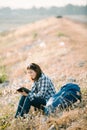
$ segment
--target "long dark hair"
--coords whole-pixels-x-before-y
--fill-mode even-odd
[[[27,70],[29,70],[30,69],[35,71],[36,72],[36,76],[34,80],[35,81],[36,81],[40,78],[38,77],[41,77],[42,71],[39,65],[35,64],[36,63],[31,63],[31,64],[27,66]]]

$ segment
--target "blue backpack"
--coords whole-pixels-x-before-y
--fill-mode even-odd
[[[54,96],[50,98],[46,105],[46,109],[44,110],[47,110],[50,106],[50,110],[51,108],[54,109],[57,107],[64,109],[70,106],[73,106],[71,105],[79,100],[81,103],[81,97],[82,99],[81,94],[80,88],[77,84],[71,83],[67,83],[69,84],[66,84],[63,86],[61,88]]]

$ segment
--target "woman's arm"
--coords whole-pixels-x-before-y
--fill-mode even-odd
[[[34,99],[35,95],[36,84],[34,83],[32,87],[31,92],[29,92],[28,96],[31,101]]]
[[[49,88],[49,81],[46,77],[45,79],[40,80],[38,85],[39,89],[38,87],[39,90],[38,93],[35,94],[35,97],[44,97],[46,95],[47,91]]]

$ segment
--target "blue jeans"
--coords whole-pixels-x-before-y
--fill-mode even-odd
[[[29,97],[27,96],[21,96],[18,106],[16,114],[15,113],[15,117],[16,119],[18,115],[19,116],[23,117],[25,115],[23,114],[28,114],[30,107],[33,106],[36,108],[44,110],[44,107],[42,107],[46,105],[46,103],[45,99],[38,97],[37,99],[35,96],[34,100],[30,101]],[[41,105],[42,105],[42,106],[41,107]]]
[[[71,105],[79,100],[81,103],[81,97],[82,99],[81,94],[80,88],[77,84],[71,83],[67,83],[69,84],[66,84],[63,86],[61,88],[58,92],[51,97],[53,99],[50,105],[46,107],[45,108],[45,112],[47,115],[54,111],[57,107],[61,109],[65,109],[69,107],[69,106],[73,106]]]

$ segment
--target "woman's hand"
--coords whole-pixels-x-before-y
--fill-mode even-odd
[[[27,93],[23,91],[23,92],[20,93],[24,96],[27,96],[28,94]]]

